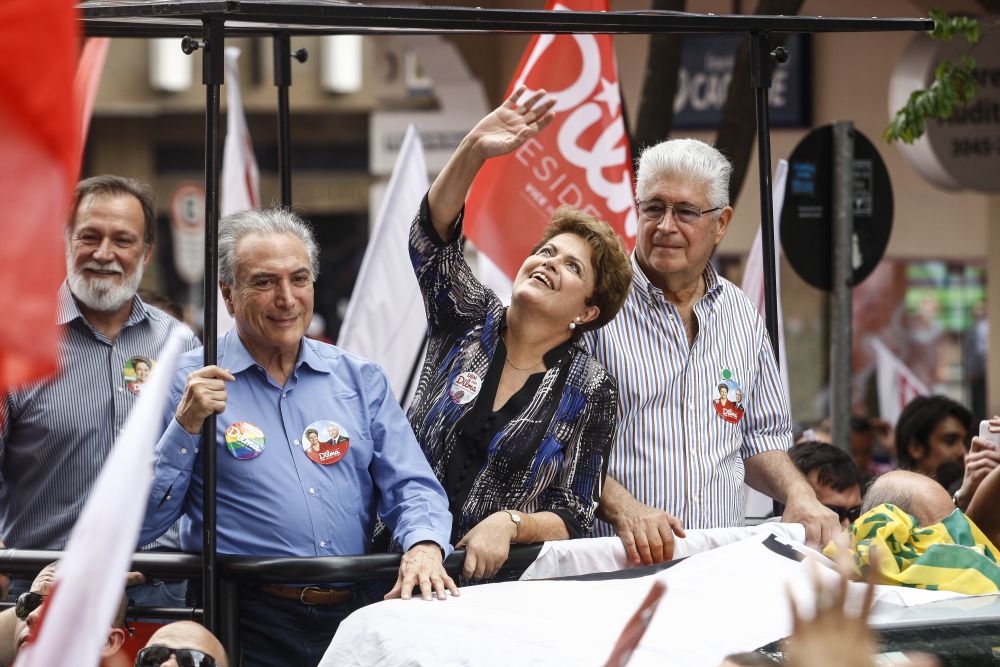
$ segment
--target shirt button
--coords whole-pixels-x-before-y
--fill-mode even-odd
[[[117,386],[116,388],[118,392],[123,392],[124,390],[125,389],[121,386]]]
[[[168,500],[172,499],[171,498],[171,495],[167,495],[165,499]]]
[[[183,454],[187,454],[187,448],[183,447],[181,448],[180,449],[180,453]]]
[[[293,442],[293,444],[298,445],[300,444],[299,440],[297,439],[296,438]]]
[[[699,495],[695,494],[692,498],[693,502],[697,504],[698,503],[700,502],[700,498]]]
[[[325,540],[321,540],[319,543],[319,545],[321,548],[325,548],[327,546],[327,542]]]
[[[281,395],[283,399],[284,398],[287,397],[287,394],[284,392],[283,391]]]
[[[316,492],[314,488],[310,487],[307,492],[311,495],[315,495]]]

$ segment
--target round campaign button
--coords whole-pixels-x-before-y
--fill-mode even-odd
[[[329,465],[339,462],[347,452],[350,446],[349,435],[346,429],[335,421],[327,420],[318,420],[309,424],[303,433],[301,441],[304,453],[310,460],[323,465]]]
[[[723,380],[716,386],[717,394],[712,403],[717,415],[728,423],[736,424],[744,417],[743,392],[742,387],[733,378],[732,372],[725,368],[722,374]]]
[[[265,437],[263,431],[257,426],[249,422],[242,421],[233,423],[226,431],[225,436],[228,451],[234,457],[242,460],[255,458],[265,450]]]
[[[149,378],[151,372],[155,365],[155,360],[141,356],[134,356],[127,361],[122,372],[126,385],[129,391],[136,396],[140,395],[142,387]]]
[[[465,404],[474,400],[480,391],[482,386],[482,381],[478,374],[472,371],[468,371],[458,375],[449,390],[449,395],[452,401],[457,404]]]

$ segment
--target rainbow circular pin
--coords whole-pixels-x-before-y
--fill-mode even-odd
[[[234,423],[226,430],[225,437],[228,451],[234,457],[241,460],[251,459],[260,455],[265,450],[265,437],[263,431],[253,423],[243,421]]]

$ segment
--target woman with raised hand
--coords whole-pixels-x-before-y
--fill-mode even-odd
[[[579,343],[580,333],[603,326],[619,311],[631,283],[631,264],[608,224],[571,209],[559,209],[516,275],[509,308],[475,278],[463,255],[462,218],[465,197],[485,160],[512,152],[551,123],[554,103],[542,90],[526,97],[522,87],[470,131],[432,185],[410,230],[410,254],[423,295],[429,326],[428,352],[408,418],[424,451],[448,494],[454,519],[452,540],[467,551],[463,574],[468,579],[492,578],[507,559],[511,544],[588,536],[601,492],[616,422],[617,392],[615,380]]]

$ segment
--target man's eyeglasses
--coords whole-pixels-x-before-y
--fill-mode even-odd
[[[25,592],[18,597],[15,604],[15,614],[17,618],[22,621],[26,620],[28,616],[42,604],[44,603],[46,596],[36,592]]]
[[[685,204],[669,205],[657,199],[638,201],[637,206],[640,217],[647,221],[657,223],[662,221],[668,209],[672,209],[672,214],[676,222],[687,224],[694,224],[705,214],[717,211],[724,207],[717,207],[706,210],[701,210],[690,205]]]
[[[176,659],[177,664],[181,667],[216,667],[216,661],[212,656],[198,650],[187,648],[172,648],[164,646],[151,646],[141,649],[136,657],[134,667],[159,667],[173,655]]]
[[[831,505],[824,505],[829,509],[833,511],[837,514],[839,521],[843,522],[845,520],[852,524],[858,519],[861,513],[861,506],[856,506],[851,508],[847,508]]]

